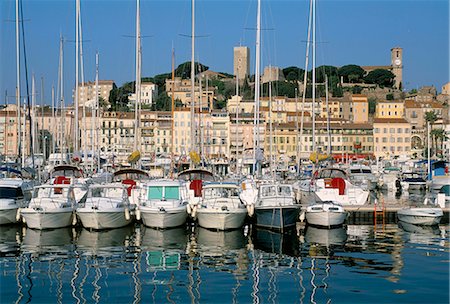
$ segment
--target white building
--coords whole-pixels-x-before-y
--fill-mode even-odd
[[[151,106],[154,102],[156,99],[158,95],[158,86],[155,84],[151,82],[145,82],[141,83],[141,104]],[[129,100],[130,104],[134,104],[136,101],[136,94],[134,93],[129,96],[128,100]]]

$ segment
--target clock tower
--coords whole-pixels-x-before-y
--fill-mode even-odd
[[[402,56],[402,48],[398,47],[396,47],[391,49],[391,62],[392,72],[395,76],[394,81],[394,86],[398,89],[402,89],[403,85],[402,74],[403,65]]]

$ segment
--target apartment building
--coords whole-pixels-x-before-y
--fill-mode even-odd
[[[411,125],[405,118],[375,118],[373,122],[374,144],[374,154],[377,158],[381,157],[386,158],[404,156],[411,156]]]
[[[96,83],[95,81],[88,81],[90,82],[79,83],[79,94],[78,105],[80,106],[93,107],[95,103]],[[108,101],[109,99],[110,92],[115,86],[114,80],[98,80],[98,96],[102,98],[103,100]],[[72,92],[72,97],[75,101],[75,87]]]
[[[141,96],[140,101],[141,105],[144,105],[149,107],[152,106],[156,99],[158,95],[158,86],[155,84],[151,82],[142,82],[141,85]],[[129,103],[134,105],[136,102],[136,93],[133,93],[128,97]]]

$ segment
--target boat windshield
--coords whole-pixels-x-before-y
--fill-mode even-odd
[[[264,186],[266,187],[261,187],[261,196],[263,197],[267,197],[276,196],[277,192],[276,190],[276,186]]]
[[[147,196],[149,200],[156,199],[160,200],[163,199],[179,199],[179,186],[149,186]]]
[[[340,178],[347,179],[345,172],[341,170],[337,169],[325,169],[321,171],[320,172],[318,177],[319,179],[324,178],[335,178],[339,177]]]
[[[280,196],[290,196],[291,194],[291,187],[287,186],[279,186],[278,189],[279,191],[278,192]]]
[[[208,188],[204,190],[204,198],[219,198],[238,197],[239,195],[239,190],[236,188],[226,188],[219,187],[215,188]]]
[[[108,197],[110,198],[115,197],[119,198],[127,195],[123,194],[126,190],[125,189],[113,187],[109,188],[104,188],[98,187],[100,188],[91,188],[91,197]]]
[[[13,199],[23,197],[23,193],[21,188],[7,187],[1,187],[0,190],[0,198],[3,199]]]

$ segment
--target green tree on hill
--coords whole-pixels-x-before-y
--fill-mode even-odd
[[[339,68],[338,71],[338,75],[343,77],[344,82],[349,83],[355,83],[362,82],[365,72],[360,66],[352,64],[348,65],[346,65]]]
[[[376,84],[382,87],[392,87],[394,83],[394,81],[395,75],[391,72],[387,70],[381,69],[375,69],[367,74],[364,78],[365,83],[372,84]]]
[[[305,71],[302,69],[298,67],[292,66],[285,68],[282,71],[284,76],[286,80],[291,81],[299,80],[302,81],[304,76]]]

